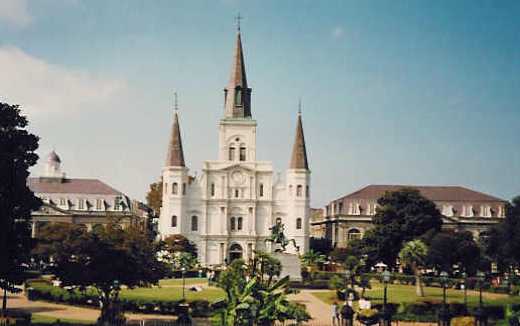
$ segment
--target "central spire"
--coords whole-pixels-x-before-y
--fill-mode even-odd
[[[251,88],[248,88],[243,51],[240,28],[240,24],[238,26],[235,49],[231,70],[231,74],[228,86],[225,90],[225,118],[251,118],[251,110],[250,106]],[[237,17],[238,22],[240,21],[241,17]]]
[[[185,167],[184,155],[183,151],[178,114],[178,110],[177,93],[174,93],[175,99],[175,108],[174,117],[168,149],[166,162],[166,166]]]

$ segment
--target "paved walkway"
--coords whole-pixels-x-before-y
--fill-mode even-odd
[[[31,301],[27,299],[25,295],[20,293],[21,294],[11,294],[8,298],[8,308],[16,308],[36,314],[61,319],[70,319],[90,321],[95,321],[99,316],[101,312],[97,309],[58,304],[42,301]],[[172,319],[172,316],[145,314],[126,313],[125,316],[130,320],[157,319]]]

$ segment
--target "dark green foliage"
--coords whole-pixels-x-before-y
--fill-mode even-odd
[[[0,288],[4,289],[4,299],[1,311],[5,312],[6,302],[6,291],[16,291],[14,285],[22,281],[24,269],[21,265],[28,261],[31,244],[30,229],[31,211],[36,210],[41,206],[41,202],[27,186],[28,169],[36,164],[38,157],[35,152],[38,147],[38,138],[26,130],[28,123],[26,117],[21,115],[19,106],[0,103]]]
[[[428,265],[434,267],[438,270],[450,272],[452,271],[452,266],[456,264],[463,267],[464,271],[470,275],[474,275],[478,268],[480,253],[480,248],[473,238],[472,234],[469,232],[453,232],[446,231],[435,234],[429,242],[429,249],[426,261]]]
[[[363,254],[367,255],[367,262],[370,266],[380,261],[390,266],[394,266],[397,257],[403,243],[413,240],[429,232],[436,232],[440,230],[442,223],[442,216],[433,202],[421,196],[418,190],[411,188],[404,188],[398,191],[384,193],[386,194],[378,200],[379,207],[373,219],[374,224],[374,228],[368,231],[363,238],[357,248],[361,248]]]
[[[62,286],[72,286],[81,289],[92,287],[97,291],[98,300],[103,304],[101,313],[100,322],[114,323],[113,312],[119,310],[117,303],[119,299],[120,286],[125,284],[128,288],[149,286],[157,283],[165,274],[167,270],[165,265],[157,260],[156,255],[159,246],[152,242],[137,228],[122,229],[118,224],[110,223],[95,231],[89,232],[82,230],[70,233],[62,242],[56,244],[53,250],[56,267],[55,274],[63,282]]]
[[[489,257],[498,263],[498,266],[501,271],[510,271],[510,268],[519,267],[520,265],[520,196],[514,198],[507,208],[506,213],[506,217],[503,222],[491,229],[487,237],[484,238],[485,252]]]
[[[320,238],[310,237],[309,241],[309,245],[310,249],[317,253],[328,256],[332,250],[332,244],[330,240],[326,238]]]

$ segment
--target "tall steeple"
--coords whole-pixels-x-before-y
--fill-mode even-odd
[[[231,70],[230,80],[228,86],[225,90],[225,118],[251,118],[250,97],[251,99],[251,88],[248,88],[245,68],[245,64],[242,45],[240,27],[240,16],[237,17],[238,23],[235,50]]]
[[[178,117],[178,112],[177,93],[175,93],[175,111],[170,140],[167,153],[166,166],[185,167],[185,164],[183,150]]]
[[[307,170],[309,169],[308,165],[305,140],[302,123],[301,114],[301,104],[300,102],[299,107],[297,123],[295,141],[293,146],[290,164],[289,169],[303,169]]]

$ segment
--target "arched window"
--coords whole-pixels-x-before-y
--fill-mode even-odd
[[[238,87],[236,88],[235,97],[235,104],[238,105],[242,105],[242,91],[240,87]]]
[[[242,161],[246,161],[246,148],[241,146],[239,149],[239,160]]]
[[[192,216],[191,219],[191,230],[193,231],[197,231],[198,229],[198,217],[196,216]]]
[[[211,197],[214,197],[215,195],[215,184],[213,183],[211,183],[210,190]]]
[[[302,185],[297,185],[296,195],[297,197],[301,197],[302,195]]]
[[[178,185],[177,183],[173,183],[172,186],[172,194],[177,195],[178,193]]]
[[[237,220],[237,230],[242,230],[243,224],[243,219],[242,217],[238,217]]]
[[[182,186],[182,195],[186,195],[186,183],[183,183]]]
[[[347,235],[347,241],[353,241],[351,240],[361,239],[362,235],[360,230],[356,228],[351,228],[353,229],[348,230]]]
[[[177,216],[173,215],[171,218],[171,227],[177,227]]]
[[[302,218],[297,218],[296,221],[296,229],[302,229]]]
[[[235,222],[235,217],[231,217],[230,222],[230,228],[233,232],[234,231],[236,227]]]
[[[260,182],[259,189],[259,196],[262,197],[264,196],[264,185],[261,183]]]
[[[235,160],[235,147],[231,146],[230,148],[229,146],[229,158],[228,156],[229,161],[231,161]]]

